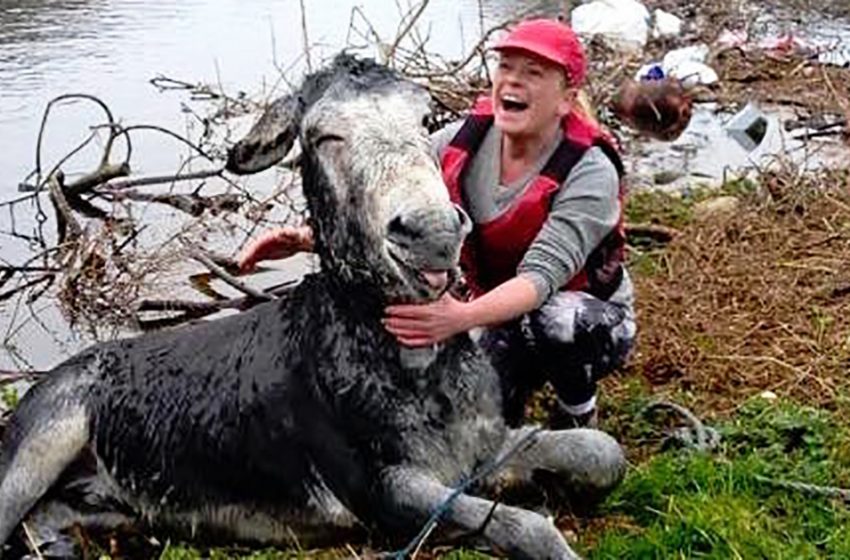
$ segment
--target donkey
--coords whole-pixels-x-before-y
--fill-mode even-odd
[[[598,430],[539,431],[496,472],[448,502],[454,487],[526,440],[532,427],[508,430],[500,414],[500,390],[496,372],[466,334],[420,354],[403,349],[381,325],[382,310],[389,303],[436,300],[452,284],[462,242],[470,219],[450,202],[421,124],[429,109],[428,93],[374,62],[340,54],[329,67],[307,77],[298,91],[276,102],[229,155],[228,168],[235,173],[254,172],[280,161],[298,138],[302,149],[302,181],[321,266],[285,298],[260,305],[239,315],[93,346],[61,364],[24,396],[6,430],[0,458],[0,544],[5,543],[26,516],[36,516],[49,505],[49,496],[85,458],[94,467],[97,493],[116,513],[80,521],[104,525],[128,519],[190,536],[291,545],[293,534],[304,545],[316,546],[352,532],[374,529],[397,540],[411,537],[440,505],[447,505],[439,523],[447,534],[478,532],[494,549],[517,559],[571,559],[577,557],[550,519],[532,511],[491,501],[484,496],[505,485],[532,485],[536,472],[555,476],[564,487],[604,494],[622,478],[625,463],[620,446]]]

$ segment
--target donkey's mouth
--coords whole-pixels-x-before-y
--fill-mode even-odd
[[[452,278],[451,270],[444,268],[432,268],[414,265],[415,259],[403,254],[408,251],[389,245],[387,252],[401,279],[412,288],[422,297],[426,299],[433,299],[443,294],[450,286]]]

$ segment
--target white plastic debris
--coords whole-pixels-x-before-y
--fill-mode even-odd
[[[762,142],[766,136],[769,123],[765,115],[760,111],[756,105],[751,102],[729,120],[725,127],[727,134],[737,142],[742,147],[749,152],[755,150]]]
[[[653,13],[654,17],[654,26],[652,31],[653,37],[658,38],[675,37],[681,33],[682,24],[682,20],[676,16],[657,8]]]
[[[697,85],[708,85],[718,81],[718,76],[715,70],[704,62],[709,52],[709,46],[702,44],[669,51],[663,58],[662,67],[666,75],[679,79],[685,88],[691,88]]]
[[[818,55],[817,60],[819,63],[837,66],[846,68],[850,68],[850,47],[840,47],[842,48],[832,47],[827,49],[823,49]]]
[[[571,25],[574,31],[580,35],[589,38],[595,36],[600,36],[612,46],[624,50],[633,50],[642,48],[647,41],[650,25],[650,13],[644,5],[636,0],[594,0],[574,8],[571,14]]]
[[[699,62],[705,62],[709,52],[709,47],[704,44],[699,44],[672,50],[667,53],[662,60],[665,67],[674,67],[679,64],[686,61]]]
[[[691,61],[684,61],[673,67],[666,69],[668,75],[677,78],[685,89],[690,89],[698,85],[708,85],[717,82],[719,78],[715,70],[704,63]]]

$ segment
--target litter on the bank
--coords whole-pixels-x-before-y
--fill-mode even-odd
[[[704,62],[709,52],[709,47],[703,44],[699,44],[674,50],[667,53],[662,60],[662,67],[667,75],[679,79],[684,87],[691,88],[700,85],[709,85],[718,81],[718,76],[715,70]]]
[[[762,142],[766,136],[769,123],[765,115],[751,102],[729,120],[725,127],[727,134],[737,142],[742,147],[749,152],[755,150]]]
[[[666,74],[661,64],[656,62],[643,65],[637,72],[635,76],[635,81],[644,81],[661,80],[665,78]]]
[[[845,68],[850,68],[850,47],[837,45],[821,50],[818,55],[817,60],[819,63],[837,66]]]
[[[612,47],[624,50],[634,50],[642,48],[646,43],[650,28],[650,13],[643,4],[635,0],[595,0],[579,6],[571,11],[571,25],[575,32],[584,37],[600,36],[609,43]]]
[[[635,77],[636,80],[649,80],[662,79],[666,77],[672,77],[678,79],[687,90],[699,85],[709,85],[718,81],[718,76],[715,70],[704,63],[709,51],[708,46],[700,44],[671,51],[667,53],[660,63],[656,62],[646,64],[639,69]]]
[[[770,35],[757,40],[752,40],[746,31],[725,29],[720,33],[715,41],[715,46],[724,49],[737,48],[747,51],[761,51],[774,55],[796,55],[810,58],[821,64],[833,65],[843,67],[850,67],[850,47],[839,41],[817,41],[805,39],[790,32],[780,35]]]
[[[653,17],[654,25],[652,29],[652,34],[654,38],[661,38],[676,37],[681,33],[682,25],[682,20],[676,16],[657,8],[653,13]]]

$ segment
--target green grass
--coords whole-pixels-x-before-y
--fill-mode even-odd
[[[776,404],[760,399],[746,404],[731,420],[718,426],[724,438],[720,450],[711,454],[683,451],[656,453],[648,461],[633,468],[622,485],[607,501],[600,515],[616,520],[614,525],[592,536],[593,545],[585,547],[584,553],[591,559],[734,558],[795,559],[818,558],[850,558],[850,510],[844,503],[780,488],[757,479],[758,475],[775,480],[792,480],[824,485],[847,486],[850,476],[850,432],[827,412],[789,403]]]
[[[713,188],[701,185],[697,185],[681,193],[650,189],[629,192],[625,212],[627,221],[633,223],[647,223],[660,224],[675,228],[681,228],[688,224],[693,218],[693,209],[695,205],[711,198],[722,196],[735,196],[742,198],[750,196],[756,192],[757,184],[745,178],[728,181],[718,188]]]

